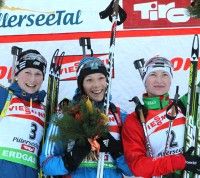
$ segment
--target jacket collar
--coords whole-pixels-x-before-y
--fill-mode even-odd
[[[44,90],[35,92],[36,93],[30,94],[26,92],[20,88],[17,82],[14,82],[8,89],[12,91],[14,95],[27,101],[31,101],[29,100],[31,99],[36,102],[40,102],[38,103],[44,102],[44,99],[46,95],[46,92]]]
[[[169,94],[167,93],[161,96],[152,97],[148,97],[146,92],[143,96],[143,98],[144,106],[148,108],[149,109],[155,110],[162,109],[168,105],[169,105]]]

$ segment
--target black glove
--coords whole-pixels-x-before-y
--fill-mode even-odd
[[[148,113],[148,109],[143,105],[137,105],[135,108],[135,113],[136,113],[138,118],[140,119],[140,114],[139,110],[142,109],[142,111],[145,119]]]
[[[191,155],[195,148],[194,147],[190,147],[187,152],[186,152],[183,154],[186,160],[186,165],[185,170],[198,174],[200,174],[200,158],[199,156]]]
[[[108,152],[108,148],[107,145],[108,141],[107,143],[108,139],[107,141],[106,138],[103,138],[101,137],[97,139],[97,141],[100,145],[100,152]]]
[[[70,152],[66,152],[64,156],[62,157],[65,167],[69,170],[67,171],[71,172],[77,169],[77,168],[85,157],[90,153],[91,147],[90,143],[87,140],[86,143],[84,146],[77,143],[76,142],[73,148]]]
[[[123,153],[123,149],[122,144],[120,140],[116,140],[110,133],[107,133],[106,136],[104,136],[98,139],[97,140],[100,145],[100,151],[103,152],[109,152],[113,158],[114,159],[115,159],[122,155]]]

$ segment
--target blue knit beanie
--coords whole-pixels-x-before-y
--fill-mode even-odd
[[[82,86],[84,78],[88,75],[96,73],[101,73],[105,75],[107,78],[108,74],[107,70],[104,64],[101,60],[101,59],[94,57],[84,57],[80,62],[78,67],[77,70],[77,78],[78,88],[82,90],[83,89],[82,87],[84,86]]]

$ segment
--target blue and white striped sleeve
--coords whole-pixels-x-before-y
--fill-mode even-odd
[[[59,134],[58,133],[58,127],[52,123],[51,123],[48,128],[47,130],[47,134],[46,136],[44,145],[42,147],[42,151],[40,157],[40,165],[42,170],[45,175],[51,175],[49,176],[58,175],[64,175],[68,174],[68,170],[65,168],[64,163],[62,159],[62,155],[64,154],[64,149],[62,145],[62,144],[52,140],[51,137],[51,136]],[[53,118],[55,119],[59,119],[57,116]]]

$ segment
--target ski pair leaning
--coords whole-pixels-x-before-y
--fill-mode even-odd
[[[44,143],[48,126],[49,125],[51,116],[57,112],[58,108],[58,100],[59,88],[60,80],[61,68],[63,60],[65,54],[63,51],[59,56],[59,49],[56,49],[52,57],[49,69],[48,83],[47,90],[46,107],[45,114],[46,112],[45,127],[42,141],[42,145]],[[40,170],[39,177],[42,178],[52,178],[52,176],[45,176],[42,172],[42,170]]]
[[[186,122],[185,141],[184,146],[184,150],[187,151],[190,147],[194,147],[195,148],[194,153],[194,155],[200,155],[200,106],[199,108],[200,103],[200,99],[199,95],[200,91],[200,84],[198,80],[198,73],[199,53],[199,38],[197,34],[194,37],[192,46],[191,57],[191,62],[189,75],[188,92],[188,98],[186,114],[186,118],[187,118]],[[183,177],[186,178],[199,178],[200,176],[191,172],[188,172],[184,171]]]

